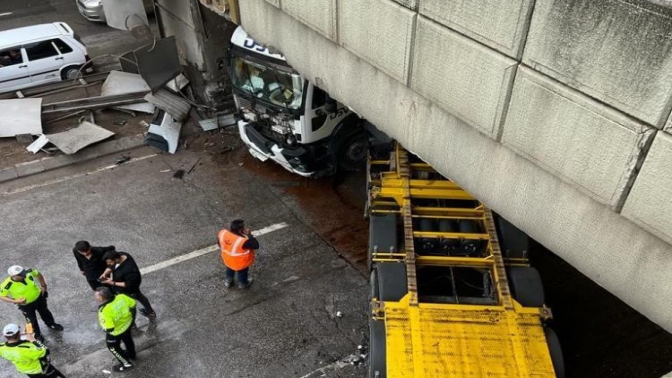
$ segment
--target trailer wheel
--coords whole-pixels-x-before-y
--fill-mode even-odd
[[[351,136],[343,143],[342,143],[338,152],[338,164],[341,169],[345,171],[356,171],[361,170],[365,166],[368,154],[368,139],[366,135],[362,133],[358,133]]]
[[[374,268],[371,272],[370,276],[371,294],[371,299],[378,298],[379,298],[379,286],[377,270]]]
[[[542,307],[545,302],[545,298],[543,286],[539,273],[535,268],[529,267],[519,267],[515,266],[508,269],[508,280],[513,298],[524,307]]]
[[[557,335],[553,329],[546,327],[544,330],[554,370],[557,378],[565,378],[565,373],[564,356],[561,347],[559,339]]]
[[[369,328],[370,332],[369,336],[369,365],[368,378],[386,378],[386,341],[384,321],[371,319],[369,323]]]

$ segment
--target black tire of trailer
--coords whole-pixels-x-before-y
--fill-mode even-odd
[[[529,236],[512,224],[498,214],[495,214],[496,227],[498,236],[500,243],[501,252],[504,258],[511,259],[527,259],[530,246],[530,240]]]
[[[539,308],[543,306],[545,302],[545,298],[543,286],[539,272],[534,267],[521,267],[516,266],[508,268],[508,278],[509,284],[513,298],[524,307],[534,307]]]
[[[557,335],[553,329],[546,327],[545,326],[544,330],[548,347],[552,362],[555,373],[557,378],[565,378],[565,371],[564,356],[559,339]]]
[[[399,302],[408,292],[406,270],[406,266],[404,263],[394,262],[380,262],[382,263],[377,263],[375,268],[378,285],[378,290],[379,300],[382,301]]]
[[[385,325],[383,320],[377,320],[371,319],[369,322],[369,365],[368,378],[386,378],[386,346]]]
[[[340,145],[338,153],[338,166],[341,170],[349,172],[358,171],[365,168],[368,154],[368,138],[363,131],[350,136]]]

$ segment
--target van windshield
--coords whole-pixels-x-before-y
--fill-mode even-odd
[[[302,108],[303,92],[305,81],[301,76],[282,71],[247,60],[240,57],[233,57],[232,83],[235,87],[240,90],[248,93],[252,96],[269,103],[287,108],[292,110],[296,110]]]

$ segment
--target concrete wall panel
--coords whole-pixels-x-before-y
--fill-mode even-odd
[[[669,243],[672,243],[672,164],[672,136],[666,133],[659,132],[656,136],[644,163],[625,204],[622,214]]]
[[[281,3],[280,5],[280,0],[265,0],[269,3],[277,7],[280,7]]]
[[[182,64],[187,66],[190,62],[195,65],[197,69],[204,70],[205,66],[205,59],[203,55],[202,47],[197,34],[193,27],[186,23],[180,18],[176,17],[173,13],[159,5],[158,10],[160,12],[163,23],[166,36],[176,36],[176,43]]]
[[[336,0],[282,0],[281,8],[286,12],[319,32],[331,40],[336,41],[337,37],[336,22],[337,22],[336,11]]]
[[[503,55],[430,20],[420,16],[417,25],[411,80],[411,87],[416,91],[490,136],[497,137],[501,116],[505,107],[518,62]]]
[[[507,55],[516,58],[520,57],[529,25],[534,0],[423,0],[420,4],[420,13],[425,16],[449,27]]]
[[[195,25],[193,21],[193,16],[190,4],[190,0],[156,0],[157,4],[166,11],[167,11],[171,14],[173,18],[177,18],[186,24],[193,29]]]
[[[392,0],[406,7],[411,9],[416,10],[418,5],[418,0]]]
[[[521,66],[517,75],[506,121],[503,129],[502,142],[551,172],[576,185],[601,202],[616,208],[620,205],[643,148],[653,135],[654,129],[639,123],[555,81]]]
[[[362,114],[391,136],[419,154],[442,173],[455,180],[477,197],[585,274],[668,331],[672,331],[672,319],[669,315],[669,304],[672,298],[672,262],[672,247],[627,219],[587,196],[582,192],[503,145],[479,132],[357,56],[331,42],[300,22],[260,0],[247,0],[241,4],[244,27],[258,40],[275,46],[282,50],[296,69]]]
[[[547,0],[536,2],[524,55],[524,63],[540,71],[657,127],[663,127],[672,106],[672,10],[636,0]]]
[[[411,43],[417,14],[389,0],[348,0],[339,2],[339,40],[343,46],[403,83],[407,83],[409,70]]]

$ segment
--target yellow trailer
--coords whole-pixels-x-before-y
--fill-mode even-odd
[[[538,272],[527,264],[524,234],[493,213],[455,183],[443,177],[428,165],[397,145],[392,150],[370,158],[367,172],[369,193],[367,211],[370,221],[369,259],[371,271],[370,378],[564,377],[562,354],[556,335],[545,324],[552,314],[544,303],[543,289]],[[504,245],[500,247],[499,236]]]

